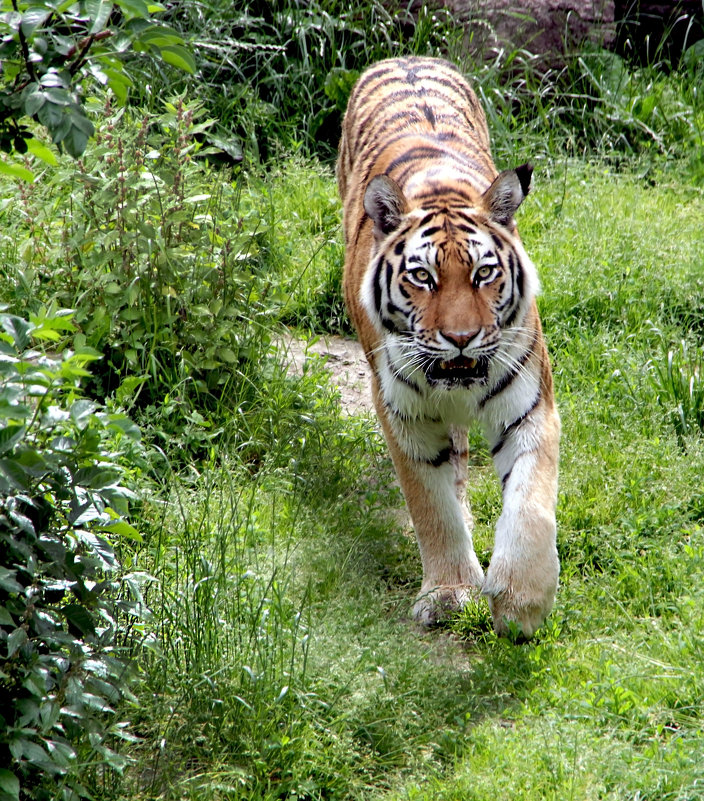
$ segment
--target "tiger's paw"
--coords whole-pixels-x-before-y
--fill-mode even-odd
[[[552,602],[546,605],[538,603],[534,604],[517,603],[507,592],[498,596],[486,595],[492,616],[494,629],[497,635],[501,637],[508,637],[518,642],[529,640],[546,619],[552,606]]]
[[[455,613],[461,611],[469,600],[478,598],[479,590],[472,585],[465,584],[461,585],[441,585],[427,591],[421,591],[413,607],[413,619],[423,626],[429,628],[439,625],[444,622]]]
[[[556,554],[553,560],[549,560],[549,566],[545,564],[539,576],[524,577],[521,581],[519,571],[501,570],[492,561],[481,593],[487,598],[492,615],[494,628],[498,636],[509,636],[518,640],[529,640],[546,619],[553,607],[558,582],[559,566]]]

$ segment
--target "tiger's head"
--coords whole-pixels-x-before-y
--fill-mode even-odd
[[[492,360],[498,356],[505,331],[519,325],[538,290],[538,276],[516,233],[513,215],[529,191],[532,167],[528,164],[501,173],[471,209],[439,195],[428,205],[412,208],[398,184],[386,175],[377,175],[368,184],[363,205],[375,228],[371,258],[362,289],[362,303],[398,367],[402,365],[407,377],[421,371],[429,385],[449,388],[486,382]]]

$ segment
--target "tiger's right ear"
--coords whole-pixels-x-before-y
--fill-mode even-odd
[[[364,198],[364,209],[374,223],[374,233],[378,242],[399,226],[402,218],[409,210],[407,201],[396,181],[385,175],[377,175],[368,184]]]

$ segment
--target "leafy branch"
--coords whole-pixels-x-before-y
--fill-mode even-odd
[[[187,72],[195,72],[195,61],[180,34],[158,22],[155,16],[166,9],[159,4],[136,0],[85,0],[69,4],[51,0],[30,3],[19,0],[0,0],[0,59],[3,65],[0,80],[0,151],[22,155],[28,151],[52,164],[54,160],[52,152],[37,140],[30,119],[46,129],[57,147],[75,157],[82,155],[94,130],[83,103],[87,85],[91,82],[110,90],[121,104],[125,102],[133,83],[129,73],[136,53],[158,59]],[[31,179],[31,173],[23,166],[0,159],[0,173]]]

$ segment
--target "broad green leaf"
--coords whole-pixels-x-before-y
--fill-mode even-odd
[[[63,614],[70,626],[76,629],[82,636],[95,633],[95,625],[93,619],[87,609],[81,605],[76,603],[69,604],[61,608],[61,613]]]
[[[69,412],[71,418],[82,430],[85,426],[96,411],[96,406],[92,401],[85,399],[79,399],[71,405]]]
[[[88,34],[96,34],[103,30],[112,10],[113,4],[111,0],[85,0],[85,9],[93,22]]]
[[[3,454],[11,450],[22,438],[25,432],[25,426],[19,425],[9,425],[0,429],[0,454]]]
[[[8,658],[11,658],[19,649],[23,645],[28,641],[28,635],[24,628],[16,628],[8,637],[7,643],[8,649]]]
[[[30,315],[30,321],[35,327],[32,335],[37,338],[48,338],[55,339],[53,334],[57,332],[73,332],[77,330],[75,325],[71,318],[74,313],[70,310],[63,310],[68,312],[68,314],[54,313],[48,317],[44,311],[38,315]]]
[[[110,534],[115,534],[121,537],[140,543],[143,541],[139,531],[125,521],[121,520],[116,520],[115,522],[102,526],[96,527],[97,530]]]
[[[46,740],[45,742],[48,750],[56,764],[63,768],[67,768],[75,758],[76,755],[74,749],[67,743],[54,740]]]
[[[37,139],[31,137],[27,142],[29,153],[51,166],[56,166],[58,162],[53,151]]]
[[[5,331],[10,334],[17,350],[22,351],[28,347],[30,342],[30,333],[33,329],[33,324],[19,317],[11,315],[2,315],[0,318],[0,324]]]
[[[134,422],[124,415],[110,415],[108,418],[108,429],[118,431],[133,441],[139,441],[141,437],[141,432],[139,427]]]
[[[47,753],[42,746],[29,740],[22,740],[22,753],[25,758],[36,766],[44,769],[53,767]]]
[[[138,376],[132,375],[125,378],[117,389],[115,394],[119,402],[123,404],[134,396],[136,392],[143,384],[149,380],[149,376],[145,375]]]
[[[63,118],[63,107],[53,102],[47,102],[37,111],[37,118],[40,123],[46,127],[52,136],[52,140],[55,144],[58,140],[55,131],[60,124]]]
[[[142,18],[148,18],[150,15],[148,4],[142,0],[116,0],[116,4],[129,16],[136,16]]]
[[[5,476],[11,486],[22,491],[28,491],[31,489],[28,477],[16,460],[8,458],[2,458],[0,461],[0,473]]]
[[[33,414],[33,410],[26,404],[14,403],[10,403],[0,398],[0,419],[25,420]]]
[[[109,68],[103,70],[108,79],[108,86],[113,92],[117,98],[121,103],[125,103],[128,96],[128,90],[132,87],[133,83],[127,75],[115,69]]]
[[[128,758],[122,755],[117,753],[111,749],[104,746],[100,750],[101,756],[104,762],[121,774],[129,762]],[[113,711],[109,706],[103,711]]]
[[[74,482],[79,485],[93,489],[100,489],[114,485],[118,477],[117,472],[113,469],[91,466],[92,467],[80,468],[74,475]]]
[[[0,769],[0,792],[2,795],[0,798],[6,798],[11,800],[19,799],[20,783],[15,774],[6,769]]]
[[[72,125],[68,134],[61,141],[67,152],[75,158],[79,158],[84,154],[90,136],[86,134],[83,129],[75,125]]]
[[[174,30],[166,27],[154,24],[141,31],[135,39],[135,42],[150,46],[161,47],[173,45],[183,45],[183,38]]]
[[[36,536],[34,525],[28,517],[16,511],[8,511],[8,516],[21,532]]]
[[[34,174],[29,170],[21,165],[8,163],[0,159],[0,174],[5,175],[28,182],[32,182],[34,179]]]
[[[177,45],[170,45],[159,48],[161,55],[164,61],[182,70],[192,74],[196,69],[196,62],[190,50],[183,46]]]
[[[16,571],[0,566],[0,588],[9,593],[18,593],[23,591],[23,586],[16,581],[15,577]]]
[[[88,137],[92,136],[94,132],[94,127],[92,123],[82,112],[81,107],[75,107],[71,115],[72,124]]]
[[[34,117],[48,99],[41,87],[35,83],[28,85],[22,93],[22,100],[24,113],[30,117]]]
[[[233,364],[237,363],[238,359],[237,355],[230,348],[224,347],[226,348],[219,348],[216,353],[219,358],[224,362],[228,364]]]
[[[33,34],[37,27],[41,26],[49,17],[53,11],[45,7],[31,7],[22,13],[21,30],[25,37],[30,38]]]

